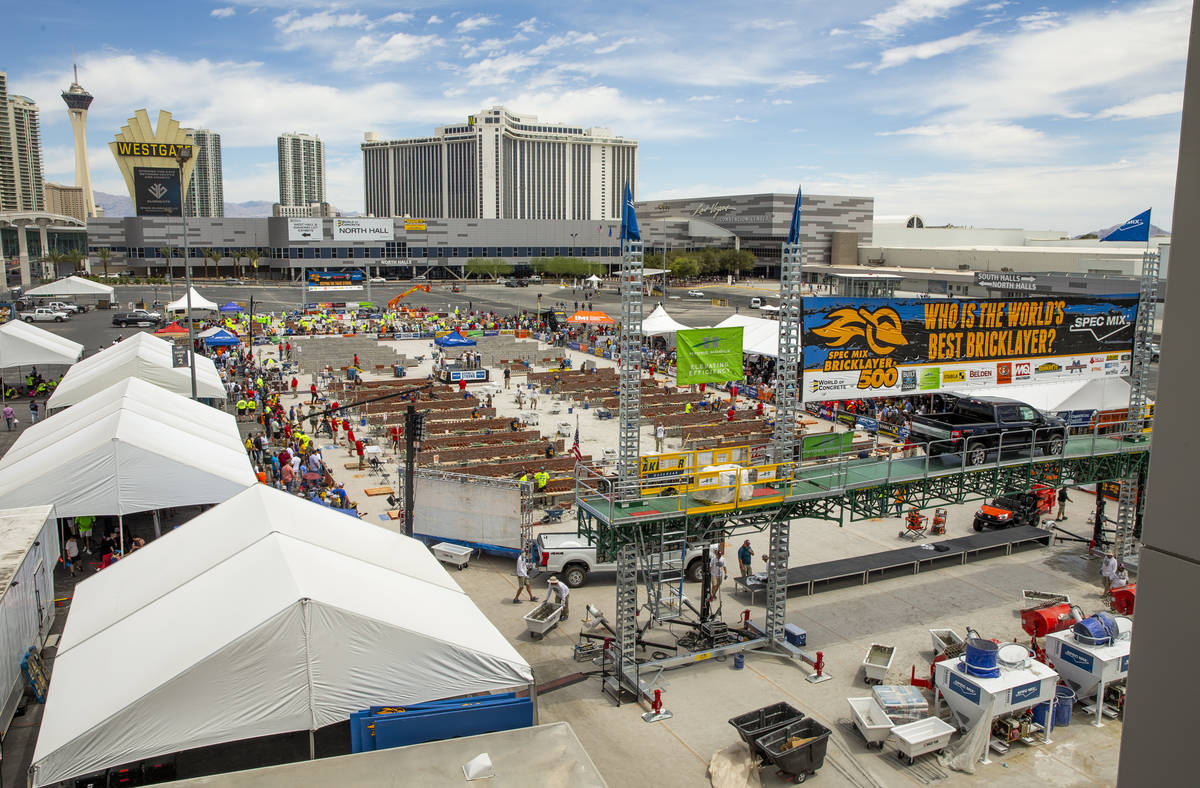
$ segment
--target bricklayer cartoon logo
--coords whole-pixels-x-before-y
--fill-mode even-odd
[[[836,310],[830,314],[828,322],[823,326],[813,329],[813,333],[830,340],[825,343],[827,347],[842,347],[860,336],[872,352],[881,355],[889,354],[898,347],[909,344],[903,334],[901,320],[896,310],[890,307],[881,307],[875,310],[844,308]]]

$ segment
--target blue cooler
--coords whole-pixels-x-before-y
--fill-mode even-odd
[[[793,624],[787,624],[785,627],[785,638],[787,642],[793,646],[798,648],[806,646],[806,640],[807,636],[805,630]]]

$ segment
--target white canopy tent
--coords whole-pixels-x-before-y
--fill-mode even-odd
[[[351,711],[385,703],[401,705],[527,685],[534,681],[530,667],[421,543],[259,484],[78,585],[58,652],[33,762],[35,787],[119,764],[218,743],[322,727],[346,719]]]
[[[125,340],[109,347],[71,367],[47,402],[50,409],[71,406],[128,377],[136,377],[179,394],[191,395],[190,372],[187,367],[177,368],[172,367],[172,343],[144,332],[140,332]],[[226,391],[211,359],[197,355],[195,359],[197,383],[198,397],[224,399]]]
[[[84,347],[80,344],[38,327],[14,319],[0,327],[0,368],[7,368],[40,364],[60,364],[71,365],[78,361],[82,355]]]
[[[594,274],[583,280],[595,284],[601,283],[603,280],[599,277]]]
[[[257,482],[240,438],[234,417],[137,379],[129,379],[27,428],[0,461],[0,508],[54,503],[58,517],[89,515],[118,515],[177,506],[220,503]]]
[[[743,354],[756,354],[769,357],[778,357],[778,337],[780,325],[779,321],[760,318],[738,314],[734,314],[717,324],[718,328],[738,326],[743,327]]]
[[[646,336],[654,336],[674,333],[681,330],[687,330],[691,328],[675,320],[666,312],[662,305],[658,305],[642,322],[642,333]]]
[[[1120,377],[1107,377],[1034,384],[1018,384],[952,392],[960,396],[993,396],[1014,399],[1027,403],[1044,412],[1055,413],[1070,411],[1103,411],[1123,410],[1128,408],[1131,385]]]
[[[97,282],[76,276],[68,276],[26,291],[25,295],[34,296],[48,297],[59,296],[93,296],[111,301],[115,291],[113,287]]]
[[[202,296],[192,287],[190,291],[193,310],[217,311],[220,308],[218,304],[207,299]],[[187,308],[187,293],[184,296],[168,304],[165,308],[167,312],[185,311]]]

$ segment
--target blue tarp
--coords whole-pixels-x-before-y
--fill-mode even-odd
[[[474,340],[465,337],[456,331],[444,336],[435,339],[435,345],[442,348],[473,346],[477,344]]]
[[[228,313],[231,312],[240,312],[244,311],[240,305],[231,301],[219,307],[219,311]]]
[[[203,339],[204,343],[210,347],[223,347],[236,346],[242,344],[236,336],[223,329]]]

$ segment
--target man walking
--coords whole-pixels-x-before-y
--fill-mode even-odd
[[[754,552],[750,545],[750,540],[746,539],[738,551],[738,557],[740,576],[744,579],[752,573],[752,560]]]
[[[358,459],[358,469],[364,469],[365,463],[365,447],[363,441],[360,439],[355,442],[355,449]]]
[[[78,570],[79,546],[76,537],[72,534],[67,540],[65,547],[65,565],[68,570],[71,577],[75,577]]]
[[[39,405],[35,399],[31,399],[29,406],[31,420],[31,424],[36,424],[38,420],[39,410]]]
[[[510,382],[511,370],[506,366],[503,373],[504,384],[504,388],[507,390],[510,386]]]
[[[1067,489],[1065,486],[1060,488],[1057,495],[1058,507],[1057,514],[1055,520],[1058,521],[1063,521],[1067,519],[1065,511],[1066,503],[1071,500],[1068,496]]]
[[[665,428],[661,422],[655,426],[655,436],[656,452],[662,453],[665,439]]]
[[[512,603],[518,603],[520,600],[520,594],[523,589],[526,592],[530,601],[536,601],[539,599],[532,595],[530,580],[523,550],[518,556],[516,568],[517,590]]]
[[[11,405],[6,404],[3,410],[3,414],[7,427],[8,431],[12,431],[15,416],[15,412]]]
[[[722,549],[718,547],[710,560],[710,576],[711,586],[710,597],[712,601],[716,600],[718,596],[720,587],[726,571],[726,567]]]
[[[1103,581],[1103,588],[1102,599],[1107,602],[1111,601],[1111,595],[1112,585],[1117,573],[1118,563],[1112,551],[1107,552],[1101,566],[1100,571]]]

